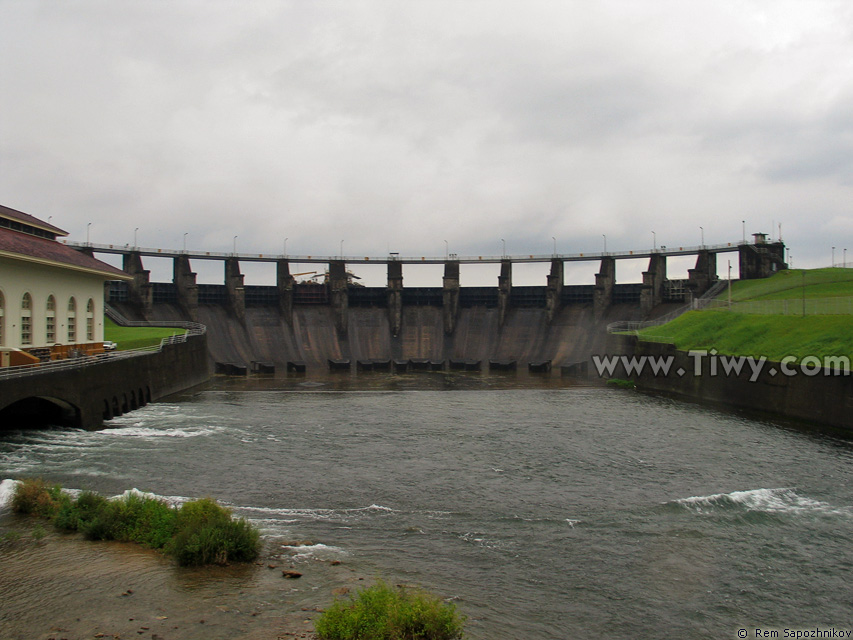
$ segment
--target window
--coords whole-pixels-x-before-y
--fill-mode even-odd
[[[46,307],[46,341],[48,345],[56,343],[55,303],[55,299],[53,295],[50,295],[47,300]]]
[[[32,322],[31,317],[32,299],[29,293],[25,293],[22,299],[21,306],[21,345],[32,345]]]
[[[93,299],[89,299],[87,304],[86,317],[86,337],[87,341],[94,341],[94,336],[95,332],[94,327],[94,303]]]
[[[69,300],[67,310],[67,342],[71,344],[76,343],[76,300],[72,296]]]

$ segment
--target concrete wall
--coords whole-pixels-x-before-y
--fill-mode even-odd
[[[102,425],[103,420],[111,418],[153,401],[206,381],[209,377],[208,355],[206,336],[189,336],[186,342],[167,346],[160,351],[132,357],[102,356],[98,364],[76,368],[0,380],[0,412],[21,401],[32,403],[35,398],[61,408],[62,421],[69,425],[95,429]],[[0,427],[11,421],[0,413]]]
[[[823,370],[812,376],[800,374],[793,376],[781,375],[779,365],[767,364],[755,381],[751,381],[752,371],[747,365],[738,375],[724,375],[718,362],[716,375],[712,375],[711,360],[707,358],[701,360],[701,372],[697,375],[695,370],[697,359],[671,345],[637,341],[635,337],[612,336],[606,349],[610,355],[632,354],[640,356],[669,357],[673,359],[670,374],[655,376],[648,366],[640,376],[628,376],[623,370],[612,377],[632,377],[641,391],[660,393],[680,398],[763,412],[853,431],[853,375],[826,375],[829,371]],[[678,368],[687,372],[682,376],[677,374]],[[771,375],[770,368],[776,368],[777,375]]]

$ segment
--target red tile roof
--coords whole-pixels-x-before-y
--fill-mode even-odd
[[[22,223],[48,231],[59,236],[67,236],[68,232],[30,215],[6,206],[0,205],[0,217],[2,217],[18,221]]]
[[[25,259],[50,262],[76,269],[94,271],[103,275],[108,279],[130,279],[126,273],[110,265],[53,240],[32,235],[0,227],[0,254],[13,254]]]

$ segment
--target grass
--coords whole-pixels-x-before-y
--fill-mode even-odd
[[[137,543],[153,549],[159,549],[175,558],[181,566],[253,561],[260,552],[260,533],[244,519],[234,519],[230,511],[208,498],[188,502],[179,507],[174,507],[161,500],[141,494],[131,493],[112,501],[92,492],[84,491],[75,499],[61,492],[59,485],[49,484],[40,479],[24,479],[17,485],[12,501],[13,511],[49,518],[59,530],[80,532],[89,540],[113,540]]]
[[[163,327],[126,327],[120,326],[105,316],[104,331],[104,339],[116,342],[119,350],[125,350],[142,348],[154,346],[158,346],[162,338],[170,337],[176,334],[180,335],[185,333],[185,329],[179,329]]]
[[[445,603],[435,596],[420,590],[393,588],[381,581],[375,585],[359,591],[356,597],[337,601],[320,616],[315,624],[315,630],[320,640],[455,640],[463,637],[464,617],[459,614],[452,603]]]
[[[846,297],[853,296],[853,269],[833,268],[807,270],[783,270],[769,278],[763,279],[732,281],[732,301],[762,300],[802,299],[804,288],[806,298]],[[729,293],[725,290],[717,296],[717,300],[727,300]]]
[[[680,350],[715,349],[720,353],[729,355],[764,356],[773,361],[779,361],[786,356],[793,355],[799,360],[806,356],[845,356],[853,358],[853,323],[850,316],[806,316],[756,315],[735,313],[722,310],[689,312],[664,325],[641,331],[640,335],[666,335]]]
[[[765,279],[732,282],[732,301],[741,303],[740,310],[762,312],[758,313],[742,313],[720,309],[689,312],[664,325],[648,328],[640,332],[641,339],[673,343],[680,350],[715,350],[724,355],[764,356],[775,362],[792,355],[799,361],[808,356],[844,356],[853,359],[853,322],[850,315],[799,315],[803,296],[816,302],[806,306],[806,310],[818,310],[820,299],[853,297],[853,270],[834,268],[810,270],[785,270]],[[780,301],[789,300],[790,304],[759,305],[763,301]],[[729,293],[724,291],[717,299],[726,300]],[[786,306],[793,315],[783,315]]]

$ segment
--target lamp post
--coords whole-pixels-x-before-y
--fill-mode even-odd
[[[502,238],[501,237],[502,247],[502,257],[505,258],[506,256],[506,244],[504,239]]]
[[[701,247],[705,248],[704,247],[705,243],[704,242],[704,229],[701,225],[700,227],[701,237]]]
[[[186,249],[187,239],[188,232],[184,232],[183,235],[183,252],[186,253]]]
[[[284,247],[283,245],[284,252],[283,254],[286,258],[287,254],[287,242],[289,238],[286,237],[284,240]]]
[[[88,224],[87,222],[87,245],[90,245],[90,228],[92,224],[90,221]]]
[[[655,231],[652,231],[653,239],[653,251],[656,251],[657,246],[656,243],[656,235]]]
[[[556,243],[556,239],[553,235],[552,237],[553,243],[553,254],[556,258],[557,252]]]
[[[835,264],[834,259],[835,246],[833,246],[832,249],[832,258],[831,267],[834,267]]]
[[[745,225],[745,220],[742,220],[742,226],[743,240],[744,244],[746,242]]]
[[[846,268],[846,253],[847,249],[845,247],[843,250],[843,267]]]
[[[236,234],[233,239],[233,254],[236,255],[236,244],[238,236]]]
[[[138,227],[134,229],[134,249],[136,249],[138,245],[137,243],[137,239]]]
[[[444,242],[445,244],[445,258],[447,261],[449,254],[449,247],[448,242],[445,238]]]
[[[340,240],[340,247],[339,252],[340,250],[339,257],[342,258],[343,256],[343,249],[344,239]]]
[[[602,234],[603,240],[603,253],[606,254],[607,252],[607,243],[606,234]]]

